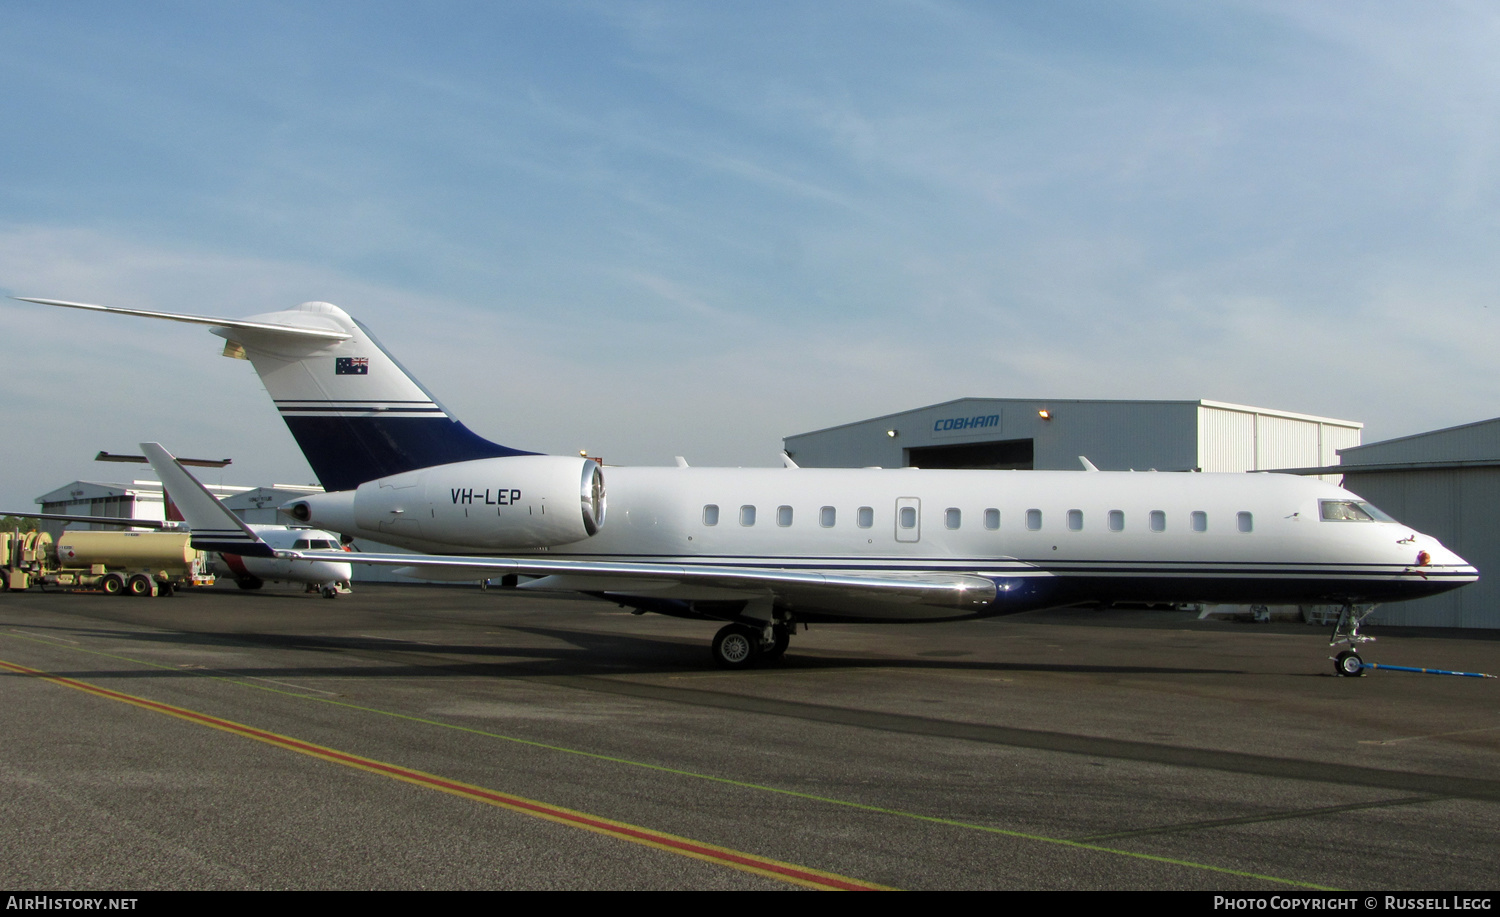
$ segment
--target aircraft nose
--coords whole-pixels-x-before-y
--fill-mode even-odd
[[[1419,553],[1419,560],[1422,553],[1428,554],[1428,561],[1426,565],[1474,569],[1472,565],[1462,557],[1434,540],[1430,545],[1423,548]]]
[[[1437,572],[1441,571],[1445,579],[1452,578],[1459,582],[1472,582],[1478,579],[1479,571],[1472,564],[1434,538],[1416,533],[1410,543],[1402,543],[1413,555],[1410,562],[1413,570]]]

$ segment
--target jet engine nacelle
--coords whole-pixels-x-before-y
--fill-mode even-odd
[[[548,547],[579,542],[597,533],[604,522],[606,502],[602,470],[594,460],[562,456],[528,455],[484,459],[420,469],[363,483],[354,491],[325,494],[298,500],[285,509],[297,519],[341,531],[356,530],[378,540],[381,534],[469,548],[508,549]]]

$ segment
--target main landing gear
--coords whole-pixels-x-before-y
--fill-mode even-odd
[[[1351,604],[1345,604],[1330,636],[1330,647],[1347,645],[1348,649],[1338,653],[1333,659],[1336,675],[1344,677],[1363,677],[1365,666],[1359,654],[1359,648],[1363,643],[1372,642],[1377,638],[1360,634],[1359,629],[1363,621],[1379,606],[1373,605],[1356,606]]]
[[[736,623],[721,628],[715,636],[712,645],[712,653],[715,663],[721,667],[731,669],[745,669],[760,663],[778,662],[782,659],[789,645],[792,628],[790,624],[778,622],[759,626]]]

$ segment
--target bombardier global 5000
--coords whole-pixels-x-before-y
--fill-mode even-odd
[[[494,579],[529,589],[567,590],[602,597],[638,610],[723,622],[712,643],[715,661],[734,668],[781,656],[797,624],[832,621],[921,622],[1001,615],[1049,607],[1118,604],[1330,604],[1344,607],[1333,642],[1348,645],[1335,662],[1343,675],[1361,672],[1359,623],[1375,604],[1436,594],[1477,580],[1477,570],[1433,538],[1397,522],[1352,493],[1319,480],[1279,474],[874,469],[749,468],[605,467],[588,458],[530,453],[483,439],[462,425],[387,352],[364,326],[333,304],[316,302],[242,320],[33,299],[38,303],[206,325],[225,341],[224,354],[249,360],[326,491],[282,507],[298,522],[419,552],[415,554],[342,554],[338,560],[395,566],[426,578]],[[188,516],[196,537],[216,523]]]

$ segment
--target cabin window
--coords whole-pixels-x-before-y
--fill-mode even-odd
[[[707,526],[714,526],[718,524],[719,518],[719,507],[715,504],[708,504],[703,507],[703,524]]]
[[[740,509],[740,524],[743,526],[751,526],[755,525],[756,509],[755,505],[743,505]]]
[[[1026,516],[1026,526],[1029,531],[1037,531],[1041,529],[1042,525],[1042,511],[1039,509],[1028,509]]]
[[[916,527],[917,521],[917,513],[915,507],[907,506],[900,508],[899,515],[899,524],[902,529],[911,529]]]
[[[1075,509],[1067,511],[1066,521],[1068,529],[1072,531],[1081,531],[1083,527],[1083,514],[1081,510]]]
[[[874,521],[873,508],[868,506],[863,506],[858,508],[857,515],[857,525],[861,528],[872,528]]]
[[[819,516],[819,523],[822,527],[829,528],[834,527],[836,520],[836,509],[831,506],[825,506],[820,509]]]
[[[1238,530],[1243,533],[1251,533],[1253,530],[1253,520],[1251,512],[1239,512],[1237,516]]]
[[[957,508],[950,508],[945,510],[945,527],[949,529],[959,529],[961,525],[961,511]]]
[[[782,505],[777,508],[777,513],[776,517],[777,525],[781,527],[787,527],[792,524],[793,516],[793,510],[791,506],[787,505]]]
[[[1149,522],[1150,530],[1154,532],[1164,532],[1166,528],[1166,519],[1164,511],[1156,510],[1149,513]]]
[[[1201,511],[1194,511],[1191,515],[1191,527],[1194,532],[1206,532],[1207,528],[1207,517],[1205,512]]]
[[[985,510],[984,517],[984,525],[987,530],[998,530],[1000,526],[1000,511],[996,508],[990,508]]]
[[[1108,514],[1107,521],[1109,530],[1113,532],[1121,532],[1124,528],[1124,515],[1123,511],[1117,510],[1111,510]]]

